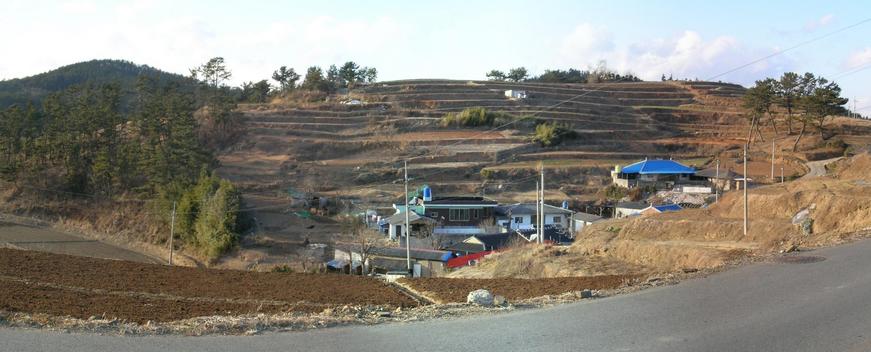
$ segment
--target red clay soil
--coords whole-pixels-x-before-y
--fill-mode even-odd
[[[268,273],[176,267],[80,257],[0,248],[0,310],[72,315],[81,318],[102,315],[140,322],[151,320],[174,320],[205,315],[223,315],[228,312],[239,313],[289,311],[318,311],[332,306],[353,305],[415,306],[414,301],[377,280],[363,277],[325,274]]]
[[[619,287],[636,276],[628,275],[604,275],[604,276],[527,279],[502,278],[492,279],[467,279],[433,278],[402,279],[402,283],[407,284],[416,290],[444,303],[451,302],[465,302],[469,292],[479,289],[486,289],[497,295],[501,295],[510,300],[526,299],[548,295],[554,295],[586,289],[610,289]]]

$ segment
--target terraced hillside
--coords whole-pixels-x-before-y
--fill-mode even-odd
[[[415,187],[425,183],[442,193],[481,193],[503,200],[532,199],[537,165],[543,161],[552,187],[546,195],[552,202],[588,200],[609,181],[609,169],[615,164],[650,158],[673,158],[702,167],[718,155],[734,156],[747,134],[747,122],[741,114],[740,98],[745,88],[732,84],[708,82],[645,82],[593,84],[562,84],[440,80],[408,80],[377,83],[355,89],[346,94],[330,96],[325,102],[252,105],[242,107],[248,130],[243,140],[221,156],[221,174],[233,180],[244,191],[248,205],[258,208],[261,235],[248,248],[261,248],[252,256],[260,258],[307,237],[313,242],[334,240],[341,227],[325,218],[308,219],[292,212],[312,206],[298,196],[306,194],[330,197],[330,201],[343,200],[333,211],[359,211],[374,205],[387,206],[401,194],[401,160],[409,158],[409,172]],[[537,119],[565,123],[575,131],[579,137],[547,149],[529,140],[531,127],[522,122],[503,126],[471,128],[443,127],[438,123],[444,114],[471,107],[519,115],[534,115]],[[848,128],[857,140],[871,132],[866,123]],[[503,92],[510,89],[528,91],[528,99],[511,100]],[[787,174],[804,173],[799,161],[790,159]],[[763,160],[750,171],[766,174]],[[359,104],[346,104],[359,99]]]

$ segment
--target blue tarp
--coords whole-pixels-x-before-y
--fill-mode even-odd
[[[667,204],[665,205],[661,205],[653,206],[653,209],[654,208],[660,212],[677,211],[684,209],[679,205],[677,204]]]
[[[621,172],[625,174],[631,174],[635,173],[640,174],[695,174],[695,169],[672,160],[644,160],[624,167]]]
[[[346,265],[348,264],[347,261],[339,259],[335,259],[326,263],[327,266],[331,268],[337,269],[341,269]]]

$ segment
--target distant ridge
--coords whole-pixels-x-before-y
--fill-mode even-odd
[[[71,86],[90,82],[98,84],[118,82],[121,86],[123,92],[130,92],[135,89],[137,78],[141,75],[149,76],[162,81],[175,81],[183,85],[192,85],[193,81],[189,78],[178,74],[171,73],[145,65],[139,65],[129,61],[108,59],[100,59],[76,63],[32,76],[0,81],[0,110],[14,104],[25,104],[30,101],[37,103],[50,94],[67,88]]]

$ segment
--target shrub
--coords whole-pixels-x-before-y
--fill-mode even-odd
[[[177,217],[176,224],[179,237],[185,245],[189,246],[209,260],[215,259],[235,244],[237,240],[240,220],[239,213],[241,202],[241,196],[234,186],[228,181],[204,172],[195,186],[182,194],[177,206]]]
[[[494,175],[494,171],[490,169],[481,169],[480,173],[481,177],[485,180],[490,180],[492,179]]]
[[[556,123],[549,123],[545,122],[537,125],[531,139],[545,147],[554,146],[559,144],[564,140],[577,138],[577,133],[567,125]]]
[[[476,107],[474,108],[468,108],[458,113],[449,113],[444,116],[443,117],[441,122],[442,126],[448,126],[452,125],[468,127],[487,126],[493,125],[495,118],[495,114],[489,113],[484,108]]]
[[[220,180],[214,193],[204,199],[195,227],[197,247],[206,258],[215,259],[235,244],[237,239],[236,227],[240,200],[239,193],[228,180]]]
[[[527,115],[519,117],[507,113],[499,112],[488,112],[485,108],[477,107],[472,108],[467,108],[458,113],[447,113],[442,117],[440,122],[443,127],[453,126],[462,127],[473,127],[486,126],[503,125],[513,121],[535,121],[534,117]]]
[[[272,267],[271,272],[288,273],[293,273],[294,271],[289,265],[285,264],[284,265],[276,266]]]
[[[626,196],[629,191],[628,189],[617,185],[612,184],[605,188],[604,192],[606,198],[614,200],[618,200],[622,199]]]

